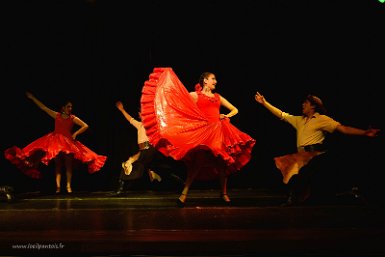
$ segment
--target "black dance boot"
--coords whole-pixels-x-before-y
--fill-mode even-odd
[[[12,187],[8,186],[1,186],[0,189],[0,195],[5,197],[5,200],[8,202],[13,202],[15,199],[15,195],[14,197],[13,191],[14,191]]]
[[[122,194],[124,191],[124,184],[125,184],[124,180],[119,179],[118,184],[118,190],[117,188],[116,192],[113,193],[114,196],[118,196]]]
[[[285,203],[281,204],[282,207],[287,207],[292,206],[297,204],[297,199],[296,195],[293,190],[290,190],[288,196],[288,197]]]

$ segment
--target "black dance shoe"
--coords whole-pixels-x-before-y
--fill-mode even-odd
[[[117,196],[122,195],[124,191],[124,189],[125,181],[123,180],[119,180],[118,185],[118,189],[110,195]]]
[[[15,197],[13,193],[14,191],[12,187],[8,186],[1,186],[0,189],[0,195],[4,196],[6,201],[9,202],[13,202],[15,199]]]
[[[291,206],[298,205],[298,202],[296,197],[294,193],[289,193],[289,195],[286,201],[287,202],[285,202],[282,204],[280,205],[283,207],[287,207]]]

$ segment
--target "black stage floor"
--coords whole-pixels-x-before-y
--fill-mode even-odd
[[[35,192],[20,194],[15,202],[0,202],[0,254],[11,256],[66,256],[70,255],[99,256],[243,256],[284,257],[300,256],[354,257],[385,256],[385,209],[383,204],[369,203],[353,197],[341,196],[333,203],[286,207],[279,206],[284,200],[284,195],[271,193],[267,190],[247,189],[234,189],[229,192],[232,199],[232,206],[225,206],[220,199],[218,190],[191,190],[186,206],[182,209],[175,206],[178,193],[163,191],[130,191],[120,197],[112,196],[110,192],[79,192],[72,195],[45,195]]]

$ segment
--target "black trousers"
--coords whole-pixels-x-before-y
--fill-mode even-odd
[[[123,168],[121,171],[120,180],[124,181],[137,180],[142,178],[144,173],[148,171],[149,169],[153,170],[157,173],[163,178],[167,178],[174,174],[178,176],[184,176],[184,168],[181,162],[176,161],[170,157],[166,157],[152,146],[151,145],[148,149],[140,150],[141,152],[138,160],[134,162],[131,173],[128,175],[125,174]]]
[[[338,181],[336,157],[331,150],[327,152],[314,157],[307,165],[302,168],[298,174],[293,176],[288,183],[289,193],[297,202],[303,202],[308,200],[321,201],[326,201],[332,199],[336,194]]]

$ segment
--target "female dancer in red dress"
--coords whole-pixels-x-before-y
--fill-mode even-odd
[[[62,108],[60,113],[52,110],[46,106],[34,96],[27,91],[26,96],[33,101],[36,105],[50,116],[55,119],[55,130],[37,139],[22,149],[16,146],[14,146],[5,150],[5,158],[15,165],[25,174],[36,179],[41,178],[41,173],[36,167],[41,163],[48,165],[51,160],[55,158],[56,189],[56,193],[61,193],[61,174],[63,166],[66,168],[66,180],[67,178],[66,189],[67,193],[72,193],[71,183],[74,159],[87,164],[89,174],[99,171],[104,165],[107,157],[102,155],[97,154],[75,139],[77,136],[88,129],[88,125],[78,117],[72,114],[72,102],[67,102]],[[80,128],[73,133],[72,130],[74,124],[78,125]]]
[[[227,194],[227,183],[229,175],[239,170],[248,163],[251,157],[251,151],[256,141],[230,123],[230,118],[238,113],[238,109],[218,93],[213,93],[217,84],[216,76],[210,72],[204,72],[201,76],[195,92],[188,92],[171,68],[156,68],[145,83],[142,91],[141,104],[142,121],[144,125],[151,144],[167,156],[170,156],[177,160],[183,160],[187,167],[187,176],[184,188],[177,202],[180,207],[184,206],[190,186],[195,179],[204,180],[219,179],[221,188],[221,197],[225,203],[229,204],[231,200]],[[229,114],[220,114],[221,105],[230,110]]]

